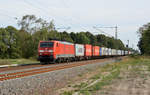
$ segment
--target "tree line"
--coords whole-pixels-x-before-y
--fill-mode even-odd
[[[40,40],[44,40],[55,39],[63,41],[66,41],[74,43],[84,44],[88,44],[97,45],[102,47],[102,46],[115,49],[122,49],[127,50],[121,40],[113,38],[114,37],[108,37],[102,34],[94,35],[88,31],[85,32],[83,31],[76,33],[73,32],[69,33],[66,31],[62,32],[58,32],[58,31],[55,27],[54,22],[53,20],[49,22],[46,21],[41,18],[37,18],[36,16],[32,15],[24,15],[21,20],[18,20],[18,26],[21,28],[19,29],[14,28],[16,27],[10,26],[9,26],[5,28],[0,28],[0,58],[32,58],[30,57],[35,58],[37,57],[37,54],[38,44]]]
[[[150,55],[150,23],[148,23],[146,24],[141,27],[140,28],[138,32],[140,39],[138,43],[138,46],[141,52],[141,54]]]

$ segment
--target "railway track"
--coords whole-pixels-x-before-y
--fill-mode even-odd
[[[99,62],[104,62],[109,59],[99,59],[97,60],[83,61],[79,62],[75,62],[68,64],[66,63],[58,65],[57,63],[57,65],[53,64],[53,66],[49,67],[45,66],[44,68],[34,68],[30,70],[22,71],[20,71],[12,73],[0,74],[0,81],[2,81],[12,79],[20,78],[28,76],[30,76],[43,73],[49,72],[57,70],[65,69],[75,67],[89,64],[93,64]],[[112,58],[109,58],[110,61]]]

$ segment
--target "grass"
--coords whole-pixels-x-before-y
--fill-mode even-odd
[[[17,64],[27,64],[36,63],[40,63],[38,61],[31,59],[0,59],[0,65],[4,65]]]
[[[72,95],[74,93],[70,91],[71,92],[64,92],[63,95]]]
[[[99,79],[101,80],[96,83],[90,86],[89,85],[88,87],[89,83],[82,83],[79,85],[77,85],[73,88],[77,88],[77,93],[78,92],[82,95],[91,95],[97,91],[102,90],[104,86],[109,85],[113,82],[113,80],[117,79],[121,80],[125,78],[124,72],[125,73],[129,73],[126,75],[130,75],[126,77],[128,78],[130,76],[134,77],[133,78],[137,77],[141,78],[145,80],[147,80],[147,75],[144,74],[145,70],[146,71],[150,72],[150,57],[148,56],[131,56],[127,58],[120,62],[117,62],[112,64],[108,64],[104,66],[99,68],[98,73],[98,74],[92,76],[89,80],[93,80],[94,81]],[[72,95],[73,93],[71,94],[63,94],[66,95]],[[72,91],[75,92],[76,92],[76,91]]]
[[[102,89],[102,87],[106,86],[104,85],[109,85],[113,79],[118,78],[120,73],[120,71],[118,67],[116,66],[112,68],[112,72],[108,75],[107,76],[98,74],[100,75],[99,78],[101,77],[101,81],[100,81],[93,85],[87,88],[80,91],[80,93],[82,93],[84,95],[92,95],[89,93],[92,93],[98,90]],[[98,79],[98,75],[94,75],[97,77]]]
[[[74,88],[81,88],[79,89],[86,87],[88,84],[84,82],[80,83],[79,85],[75,85]]]

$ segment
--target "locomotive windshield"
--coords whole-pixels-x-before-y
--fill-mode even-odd
[[[52,42],[41,42],[40,45],[40,47],[53,47],[54,43]]]

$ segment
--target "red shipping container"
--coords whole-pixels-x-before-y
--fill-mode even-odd
[[[92,47],[93,49],[93,56],[100,56],[100,47],[98,46],[94,46]]]
[[[92,45],[86,44],[84,46],[85,49],[84,56],[88,57],[92,56]]]

